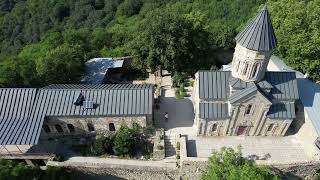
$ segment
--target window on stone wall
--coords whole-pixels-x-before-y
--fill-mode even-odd
[[[115,127],[114,123],[109,123],[109,131],[115,131]]]
[[[63,131],[62,127],[58,124],[56,124],[55,127],[57,131],[57,132],[62,133]]]
[[[51,131],[49,126],[48,125],[44,125],[43,128],[43,129],[45,132],[46,133],[50,133]]]
[[[217,130],[217,124],[215,124],[217,123],[213,124],[212,128],[212,132],[216,132]]]
[[[267,130],[269,132],[273,130],[274,126],[274,124],[270,124]]]
[[[75,127],[71,124],[67,124],[67,126],[69,130],[69,132],[75,132]]]
[[[94,125],[92,123],[88,123],[87,125],[88,129],[90,132],[95,131]]]
[[[251,104],[247,106],[245,113],[247,115],[251,114],[252,109],[252,105]]]

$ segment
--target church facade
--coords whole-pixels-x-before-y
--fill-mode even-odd
[[[195,120],[194,125],[197,130],[197,135],[212,136],[284,136],[292,122],[296,118],[295,111],[295,103],[299,98],[296,77],[294,72],[271,72],[267,71],[267,66],[273,50],[277,44],[276,38],[268,11],[266,7],[246,26],[244,30],[237,35],[235,39],[237,43],[234,54],[231,71],[200,71],[195,74],[194,95],[194,99]]]

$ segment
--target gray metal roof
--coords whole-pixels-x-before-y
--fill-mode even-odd
[[[150,84],[54,84],[42,88],[45,89],[141,89],[150,88],[153,86]]]
[[[29,136],[29,137],[33,135],[33,131],[30,131],[28,127],[33,126],[32,122],[29,120],[30,112],[34,103],[36,95],[36,89],[0,89],[0,110],[1,108],[0,115],[0,145],[7,144],[25,144],[23,141],[23,138]],[[26,141],[26,145],[30,142],[31,141]]]
[[[292,119],[296,117],[295,112],[295,106],[293,102],[291,103],[280,103],[272,104],[270,108],[268,114],[267,112],[267,117],[269,117],[271,119]]]
[[[238,43],[242,46],[249,49],[259,51],[270,51],[276,47],[277,43],[276,37],[273,28],[270,16],[266,6],[265,6],[263,10],[258,14],[256,16],[236,37],[235,39],[237,43]]]
[[[246,97],[254,92],[258,91],[258,89],[256,85],[254,84],[252,84],[252,85],[242,90],[239,90],[232,94],[229,98],[229,102],[232,104],[236,102],[241,99]]]
[[[230,75],[230,72],[216,71],[199,71],[199,95],[200,99],[210,99],[221,100],[225,100],[228,98],[229,94],[229,88],[228,79]]]
[[[123,116],[135,116],[152,115],[153,89],[152,85],[134,85],[130,86],[122,85],[117,87],[111,86],[112,85],[99,88],[94,88],[91,86],[81,87],[80,89],[76,89],[77,85],[67,86],[66,90],[61,88],[66,85],[55,85],[56,89],[52,89],[53,86],[40,89],[0,89],[0,104],[1,108],[0,121],[0,145],[9,144],[37,144],[40,134],[43,122],[46,116],[59,116],[90,117]],[[77,106],[74,104],[81,92],[85,98],[85,100],[94,102],[94,109],[87,109],[82,106]]]
[[[265,75],[265,80],[270,83],[273,87],[271,90],[271,95],[270,93],[271,98],[274,98],[280,100],[295,100],[299,99],[298,89],[297,84],[296,76],[295,72],[266,72]]]
[[[224,119],[229,117],[228,112],[228,104],[226,103],[200,103],[199,106],[199,114],[200,118],[205,119]]]
[[[227,100],[230,94],[229,85],[230,85],[234,88],[239,90],[247,88],[254,84],[253,82],[246,82],[236,78],[232,78],[230,71],[199,71],[199,90],[200,94],[199,95],[200,99],[225,100]],[[265,95],[272,99],[277,99],[282,101],[286,101],[286,100],[290,101],[299,99],[299,97],[295,72],[278,72],[267,71],[265,75],[264,79],[256,84],[258,88],[262,89],[267,88],[271,88],[271,93]]]

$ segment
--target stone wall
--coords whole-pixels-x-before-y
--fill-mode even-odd
[[[132,129],[133,124],[136,123],[143,127],[147,126],[146,125],[147,121],[145,116],[136,116],[134,117],[98,117],[94,118],[60,117],[47,117],[44,122],[41,134],[41,138],[46,138],[62,136],[71,135],[81,135],[93,133],[98,132],[106,132],[115,131],[119,129],[123,125],[125,125]]]
[[[305,121],[303,125],[301,127],[296,135],[302,144],[304,148],[306,153],[310,156],[319,160],[320,160],[320,150],[315,146],[315,142],[318,137],[316,132],[313,126],[311,121],[308,116],[306,112],[305,114]]]

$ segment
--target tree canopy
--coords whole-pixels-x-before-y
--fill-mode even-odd
[[[280,178],[273,174],[270,168],[266,167],[258,166],[253,163],[242,157],[242,154],[240,149],[236,151],[231,148],[222,148],[220,152],[214,151],[212,155],[209,159],[208,166],[202,177],[203,180],[272,180],[276,180]]]
[[[199,69],[207,69],[220,65],[215,56],[219,49],[227,49],[234,48],[235,44],[234,37],[264,4],[264,0],[149,0],[25,0],[0,0],[0,86],[20,87],[41,86],[52,83],[56,76],[50,72],[62,72],[58,68],[64,64],[70,71],[68,77],[55,79],[54,83],[65,83],[76,82],[82,76],[84,62],[90,58],[102,56],[107,57],[135,55],[136,66],[142,70],[148,67],[153,69],[160,64],[172,72],[192,74]],[[304,0],[300,1],[288,0],[269,0],[268,5],[278,40],[278,47],[274,52],[296,69],[307,73],[315,80],[320,80],[319,39],[319,22],[320,4],[319,0]],[[52,60],[63,55],[67,57],[60,60]],[[68,65],[75,66],[71,69]],[[68,61],[67,58],[75,58]]]

